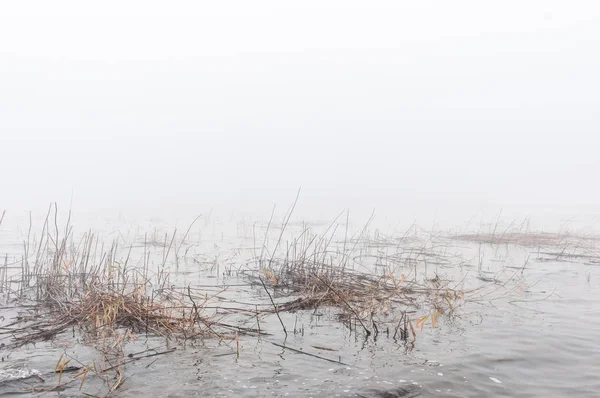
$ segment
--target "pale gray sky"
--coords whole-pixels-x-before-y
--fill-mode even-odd
[[[321,1],[269,1],[0,1],[0,208],[25,209],[44,207],[52,200],[67,205],[73,194],[74,207],[84,211],[102,209],[155,211],[159,208],[191,209],[219,203],[236,209],[270,208],[273,201],[285,206],[301,185],[306,206],[333,215],[345,207],[371,209],[414,215],[460,213],[465,219],[483,208],[495,213],[500,208],[518,215],[560,209],[574,214],[599,210],[600,190],[597,184],[600,116],[600,3],[593,1],[418,1]]]

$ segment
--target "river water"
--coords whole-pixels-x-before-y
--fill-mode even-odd
[[[140,336],[125,346],[125,354],[140,352],[150,348],[158,352],[174,348],[172,353],[129,363],[126,367],[127,381],[112,395],[127,397],[147,396],[174,397],[198,396],[241,397],[279,396],[284,397],[394,397],[398,396],[481,397],[600,397],[600,315],[600,261],[594,256],[566,256],[579,249],[570,247],[559,256],[549,247],[457,241],[447,234],[432,240],[431,247],[443,243],[443,251],[460,254],[460,260],[450,263],[410,265],[396,271],[408,274],[415,269],[417,279],[442,275],[467,289],[485,288],[485,294],[474,294],[451,316],[442,316],[436,326],[426,323],[413,342],[394,339],[393,332],[382,328],[377,336],[366,338],[336,319],[339,310],[330,308],[281,314],[282,320],[289,330],[286,338],[275,315],[261,318],[261,327],[269,336],[239,336],[239,354],[233,342],[208,339],[184,345],[158,337]],[[230,286],[229,298],[240,301],[265,302],[264,292],[249,283],[242,273],[232,271],[248,267],[266,230],[264,224],[203,219],[191,232],[189,240],[196,242],[170,271],[173,283],[184,286]],[[96,352],[69,334],[51,340],[0,352],[0,395],[15,393],[38,396],[81,396],[85,393],[102,395],[102,384],[90,378],[82,389],[76,382],[59,391],[27,391],[28,386],[55,386],[58,375],[52,373],[62,353],[66,352],[85,365],[95,359]],[[155,222],[143,226],[122,225],[105,231],[108,240],[118,236],[125,242],[153,239],[162,240],[169,226]],[[0,231],[0,252],[9,264],[19,264],[25,228],[17,229],[4,225]],[[3,326],[27,309],[20,303],[4,299],[0,320]],[[366,243],[362,256],[370,250],[389,256],[397,247],[383,245],[371,250]],[[595,253],[595,240],[587,240],[586,253]],[[276,230],[269,239],[271,248],[278,235]],[[4,335],[2,342],[8,343],[11,336]],[[313,227],[324,229],[326,224]]]

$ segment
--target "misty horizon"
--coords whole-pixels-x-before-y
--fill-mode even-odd
[[[501,212],[507,220],[533,218],[554,226],[574,217],[592,222],[600,213],[600,190],[594,182],[597,159],[595,137],[600,121],[597,111],[600,57],[595,41],[600,32],[600,7],[594,2],[506,2],[497,7],[463,0],[452,4],[376,2],[367,7],[358,2],[283,4],[274,2],[217,4],[139,2],[92,5],[65,1],[66,9],[43,2],[3,4],[0,19],[0,115],[1,208],[20,215],[32,210],[42,214],[51,201],[80,213],[139,214],[149,217],[163,213],[193,216],[217,207],[226,212],[268,215],[274,203],[283,214],[301,187],[298,217],[330,219],[345,208],[363,220],[375,209],[378,217],[430,224],[435,219],[451,227],[480,214],[490,222]]]

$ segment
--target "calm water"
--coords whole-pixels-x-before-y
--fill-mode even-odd
[[[261,327],[273,335],[259,337],[240,337],[240,354],[238,359],[234,343],[209,339],[184,346],[158,338],[140,337],[126,346],[126,354],[143,351],[149,347],[161,350],[176,346],[176,352],[134,362],[125,367],[129,378],[115,396],[150,396],[176,397],[195,396],[252,397],[268,396],[315,397],[337,396],[348,397],[414,396],[465,397],[497,396],[512,397],[600,397],[600,315],[600,264],[589,258],[558,259],[540,252],[539,248],[526,248],[510,245],[480,245],[444,239],[439,239],[446,252],[461,254],[455,263],[419,265],[417,278],[432,278],[436,273],[463,284],[465,288],[486,287],[486,297],[475,295],[450,318],[444,316],[434,329],[428,322],[413,344],[395,340],[384,332],[365,340],[336,320],[334,309],[282,314],[287,329],[303,328],[303,333],[291,333],[285,338],[276,317],[263,318]],[[173,282],[183,286],[232,285],[228,297],[243,301],[264,303],[264,295],[239,275],[223,276],[224,272],[245,267],[254,254],[255,241],[264,237],[264,229],[248,223],[220,223],[204,220],[191,231],[195,244],[172,272]],[[64,349],[85,364],[93,361],[97,353],[73,341],[69,333],[50,342],[42,342],[11,351],[2,350],[3,361],[0,365],[0,394],[17,393],[28,386],[40,384],[35,374],[43,378],[47,387],[57,383],[52,371]],[[149,233],[164,239],[165,224],[156,223],[143,226],[120,226],[106,232],[108,239],[121,234],[123,241],[137,241]],[[23,232],[4,226],[1,232],[0,254],[7,254],[7,261],[18,263],[22,247]],[[50,391],[30,393],[39,396],[81,396],[83,392],[101,395],[103,386],[91,379],[80,392],[77,382],[62,392]],[[4,300],[0,320],[4,326],[24,309]],[[393,254],[397,247],[368,248],[366,243],[362,253]],[[299,354],[296,349],[322,358]],[[408,265],[403,272],[410,273],[414,268]]]

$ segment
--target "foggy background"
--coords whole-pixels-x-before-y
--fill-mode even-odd
[[[0,3],[0,208],[16,213],[32,210],[43,213],[53,201],[80,214],[124,214],[139,217],[195,215],[208,210],[268,216],[275,202],[283,213],[302,186],[297,215],[302,218],[331,219],[346,207],[360,220],[375,210],[379,218],[451,227],[475,217],[493,221],[501,211],[506,219],[532,217],[547,228],[574,217],[592,222],[600,212],[600,187],[598,182],[600,61],[600,3],[594,1],[414,2],[380,1],[234,1],[204,2],[106,1],[93,3],[76,1],[17,1]]]

